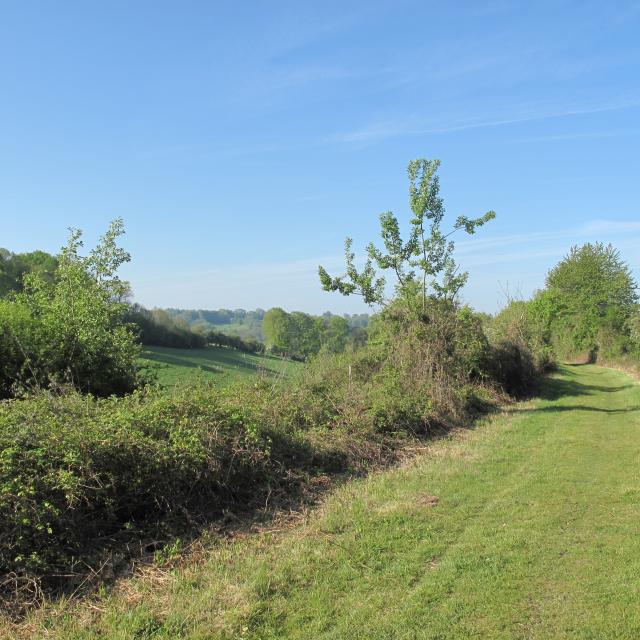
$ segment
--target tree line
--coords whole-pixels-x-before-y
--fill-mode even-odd
[[[349,348],[353,349],[361,346],[367,341],[367,332],[365,328],[360,326],[350,326],[348,319],[341,316],[326,314],[322,316],[314,316],[300,312],[293,312],[289,313],[280,308],[272,308],[264,315],[263,326],[266,346],[269,350],[298,359],[304,359],[323,351],[331,353],[339,353]]]
[[[28,274],[39,274],[46,280],[52,281],[58,265],[58,258],[40,250],[22,253],[14,253],[0,246],[0,297],[4,297],[10,293],[22,291],[24,287],[24,276]]]
[[[228,309],[209,310],[179,309],[169,308],[164,310],[173,320],[182,325],[186,322],[190,328],[199,333],[205,333],[209,331],[218,331],[230,335],[236,335],[244,339],[254,340],[263,343],[267,342],[263,325],[265,316],[268,312],[259,308],[252,311],[241,309],[232,310]],[[320,316],[311,316],[324,319],[326,325],[334,316],[345,320],[351,329],[365,329],[369,324],[369,314],[345,314],[339,317],[327,311]]]

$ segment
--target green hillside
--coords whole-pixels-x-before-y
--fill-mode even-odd
[[[197,379],[211,379],[224,384],[236,379],[256,375],[285,376],[291,375],[301,364],[270,355],[261,355],[246,353],[234,349],[221,347],[208,347],[200,349],[178,349],[163,347],[146,347],[143,353],[143,364],[156,374],[158,382],[165,386],[192,382]]]

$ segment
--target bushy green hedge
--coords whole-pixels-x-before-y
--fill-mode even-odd
[[[123,397],[95,398],[70,391],[62,396],[43,391],[25,399],[0,402],[0,573],[47,576],[67,573],[77,559],[91,558],[114,543],[145,537],[170,535],[205,521],[230,506],[245,508],[263,504],[267,495],[291,494],[311,474],[360,469],[387,455],[398,441],[402,427],[412,423],[418,428],[423,417],[415,407],[429,404],[428,398],[403,397],[399,384],[355,383],[353,374],[350,386],[347,359],[332,357],[313,365],[302,379],[288,387],[276,387],[267,379],[220,389],[205,384],[171,391],[148,389]],[[355,377],[365,378],[366,360],[353,359]]]
[[[280,383],[264,378],[220,389],[207,385],[164,391],[149,388],[124,397],[96,398],[71,391],[62,395],[46,392],[0,404],[0,572],[43,577],[68,573],[78,559],[94,559],[108,547],[151,536],[163,538],[205,522],[228,507],[252,508],[301,489],[312,474],[345,471],[357,472],[389,459],[403,440],[463,421],[496,396],[487,365],[496,351],[488,344],[478,317],[468,310],[440,304],[431,309],[428,323],[389,315],[375,327],[368,345],[360,350],[321,356],[307,364],[297,379]]]
[[[269,475],[271,440],[268,430],[252,422],[238,401],[220,396],[204,386],[179,393],[136,393],[124,398],[94,399],[71,393],[60,398],[46,392],[22,401],[3,402],[0,408],[0,563],[4,571],[55,573],[121,530],[137,532],[155,529],[162,521],[185,520],[194,514],[210,512],[231,499],[249,501],[255,482],[264,483]]]

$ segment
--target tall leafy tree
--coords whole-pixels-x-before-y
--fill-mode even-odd
[[[338,316],[331,316],[326,322],[323,338],[323,345],[326,350],[332,353],[339,353],[345,350],[349,341],[351,333],[348,322],[345,318]]]
[[[282,308],[272,308],[266,312],[263,321],[263,330],[267,346],[286,353],[290,347],[290,321],[287,313]]]
[[[548,273],[546,281],[547,295],[553,300],[553,331],[556,341],[564,342],[564,348],[597,351],[604,341],[610,341],[615,335],[623,336],[627,329],[629,320],[635,312],[638,300],[637,285],[629,268],[621,258],[619,251],[611,245],[598,242],[572,247],[568,255]]]

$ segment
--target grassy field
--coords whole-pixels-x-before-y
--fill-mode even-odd
[[[244,353],[235,349],[220,347],[209,347],[201,349],[180,349],[161,347],[146,347],[143,353],[143,364],[147,365],[157,374],[158,382],[166,386],[172,386],[178,383],[189,383],[198,378],[211,379],[225,383],[238,378],[254,375],[290,375],[300,364],[292,361],[284,360],[275,356]]]
[[[212,543],[191,560],[149,569],[89,603],[51,606],[32,619],[31,637],[127,639],[131,638],[372,639],[554,638],[633,639],[640,637],[640,538],[637,527],[640,520],[640,388],[625,374],[592,366],[574,366],[546,382],[542,399],[514,406],[504,414],[430,444],[423,452],[398,468],[343,485],[312,513],[261,532]]]

